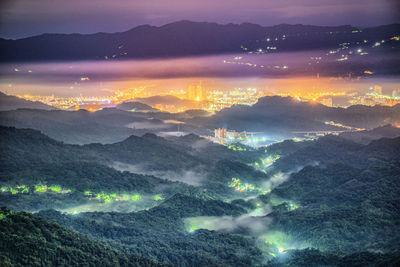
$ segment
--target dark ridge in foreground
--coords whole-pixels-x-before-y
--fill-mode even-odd
[[[103,245],[84,236],[66,229],[55,223],[47,221],[24,212],[15,213],[15,212],[2,208],[0,212],[0,252],[1,250],[0,263],[1,266],[166,266],[145,258],[138,256],[114,250],[109,246]]]

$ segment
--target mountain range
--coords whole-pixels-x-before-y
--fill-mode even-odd
[[[0,93],[0,111],[14,110],[22,108],[35,109],[50,110],[54,110],[57,109],[53,107],[40,102],[38,102],[28,101],[18,97],[5,94],[1,92]]]
[[[112,143],[122,141],[133,134],[140,136],[150,132],[156,134],[181,131],[185,133],[194,133],[198,135],[212,135],[213,130],[220,127],[238,131],[262,132],[272,139],[292,138],[300,131],[342,131],[347,129],[325,123],[331,121],[352,127],[370,129],[389,124],[395,125],[400,123],[400,104],[392,107],[378,105],[373,107],[358,105],[345,108],[334,108],[315,103],[300,102],[290,97],[268,96],[259,99],[257,103],[251,106],[236,105],[222,110],[212,115],[196,110],[179,113],[160,112],[143,105],[125,103],[113,108],[108,108],[95,112],[89,112],[85,110],[73,111],[30,109],[25,108],[14,110],[0,111],[0,125],[36,129],[57,140],[69,143],[84,144],[99,142],[104,143]],[[29,107],[31,103],[21,100],[24,104],[16,107]],[[136,111],[132,113],[132,106],[141,107]],[[12,103],[6,105],[12,106]]]
[[[147,25],[139,26],[125,32],[113,33],[78,34],[46,34],[15,40],[0,39],[0,61],[41,61],[80,60],[146,58],[159,58],[206,55],[255,51],[261,47],[268,46],[278,47],[278,51],[295,51],[330,48],[337,47],[340,43],[353,42],[361,42],[365,40],[380,40],[389,38],[397,34],[399,25],[387,25],[363,29],[348,25],[332,27],[303,25],[292,25],[284,24],[267,27],[249,23],[223,25],[214,23],[183,21],[179,21],[158,27]]]

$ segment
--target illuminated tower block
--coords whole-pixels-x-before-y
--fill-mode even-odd
[[[374,88],[373,89],[375,94],[382,95],[382,87],[378,85],[374,85]]]
[[[227,136],[227,129],[223,128],[219,128],[214,130],[214,134],[215,138],[220,139],[225,139]]]

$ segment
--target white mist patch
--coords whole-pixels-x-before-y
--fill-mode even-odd
[[[260,236],[259,235],[259,240],[264,243],[266,244],[270,244],[276,247],[277,251],[275,251],[279,254],[282,253],[285,253],[286,250],[291,249],[303,249],[311,246],[307,243],[308,242],[296,240],[290,235],[280,231],[267,231],[266,233]],[[278,256],[274,253],[271,254],[275,257]]]
[[[150,175],[165,179],[172,181],[177,181],[185,183],[191,185],[195,186],[199,186],[203,184],[203,182],[207,179],[207,175],[205,171],[201,170],[200,168],[191,170],[166,171],[152,171],[147,169],[145,165],[134,165],[118,162],[113,162],[115,163],[109,166],[120,171],[127,171],[133,173],[145,175]]]
[[[170,127],[170,125],[162,124],[162,123],[144,122],[134,122],[126,125],[127,128],[138,129],[166,129]]]
[[[194,149],[198,151],[204,150],[205,149],[212,145],[213,144],[209,141],[205,139],[201,139],[201,140],[196,141],[190,146]]]
[[[257,208],[249,213],[238,217],[226,216],[201,216],[186,218],[184,220],[185,228],[190,232],[200,229],[214,230],[219,231],[224,231],[231,232],[240,229],[248,229],[251,233],[256,235],[265,232],[271,222],[271,218],[263,217],[267,214],[271,212],[271,208],[267,205]]]
[[[308,164],[304,166],[298,166],[291,171],[285,173],[281,172],[279,172],[273,175],[270,179],[265,182],[262,183],[262,188],[268,188],[271,190],[275,188],[281,184],[289,180],[291,174],[296,173],[302,170],[304,167],[309,166],[316,167],[314,166],[319,166],[319,162],[317,161],[313,161]]]
[[[284,173],[278,172],[280,173],[275,174],[267,181],[263,183],[262,184],[262,188],[268,188],[271,190],[281,184],[288,180],[290,177],[290,173]]]
[[[108,203],[92,200],[88,203],[83,204],[61,209],[55,209],[63,213],[67,213],[72,215],[76,215],[82,212],[122,212],[126,213],[131,212],[136,212],[154,207],[158,204],[154,199],[154,195],[140,195],[140,199],[136,202],[128,201],[113,201]]]

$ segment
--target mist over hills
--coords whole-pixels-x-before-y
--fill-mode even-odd
[[[52,107],[40,102],[35,102],[24,100],[24,99],[9,95],[0,92],[0,111],[14,110],[23,108],[30,109],[54,110],[57,108]]]
[[[39,195],[29,195],[11,196],[16,198],[9,207],[19,210],[25,205],[25,209],[33,210],[54,205],[60,208],[65,208],[75,205],[88,203],[88,198],[83,195],[83,191],[104,192],[136,193],[148,195],[162,194],[169,196],[177,192],[196,194],[208,189],[210,196],[227,194],[231,189],[222,186],[230,181],[233,176],[243,176],[250,180],[265,179],[266,175],[247,166],[248,162],[255,161],[262,153],[254,150],[251,154],[230,150],[225,147],[202,140],[201,149],[192,147],[193,143],[187,144],[178,140],[171,141],[148,133],[142,137],[132,136],[121,142],[105,145],[100,144],[78,145],[69,145],[52,139],[35,130],[0,127],[0,145],[1,149],[0,180],[11,185],[26,184],[31,187],[41,184],[56,185],[73,190],[75,196],[72,201],[61,201],[62,195],[51,195],[40,201]],[[0,195],[0,204],[10,201],[7,196]],[[36,156],[39,150],[42,156]]]
[[[279,46],[279,51],[297,51],[337,47],[338,44],[351,41],[360,41],[373,38],[384,39],[397,34],[398,24],[387,25],[360,30],[349,25],[333,27],[282,24],[277,26],[265,27],[250,23],[221,25],[214,23],[183,21],[179,21],[158,27],[146,25],[139,26],[125,32],[115,33],[75,34],[47,34],[15,40],[8,40],[0,39],[0,61],[44,61],[67,60],[79,60],[145,58],[158,58],[216,54],[241,52],[243,47],[249,50],[259,49],[260,43],[265,43],[268,38],[273,40],[267,44]],[[281,40],[282,35],[285,35],[285,40]]]
[[[395,124],[400,122],[400,104],[392,107],[382,106],[367,107],[369,106],[351,106],[347,108],[333,108],[318,104],[307,102],[301,102],[289,97],[272,96],[260,98],[257,103],[252,106],[234,106],[230,108],[224,109],[210,117],[188,119],[188,122],[205,127],[210,128],[224,127],[240,131],[246,130],[251,131],[262,131],[273,136],[280,136],[288,137],[295,131],[344,130],[342,128],[325,124],[328,121],[334,121],[352,127],[372,129],[385,124],[391,123]]]
[[[0,178],[1,188],[22,185],[28,186],[31,191],[22,193],[0,192],[0,203],[18,210],[37,210],[36,215],[87,236],[94,242],[99,242],[120,251],[168,264],[211,265],[220,264],[240,266],[257,265],[267,262],[267,266],[280,266],[284,258],[271,256],[278,251],[276,245],[291,248],[285,252],[296,265],[311,258],[342,264],[351,262],[350,255],[357,255],[356,263],[367,261],[376,266],[383,262],[390,264],[397,260],[396,253],[399,248],[398,213],[400,209],[397,201],[400,191],[398,180],[400,176],[399,155],[400,137],[378,139],[366,145],[355,143],[338,136],[326,136],[313,141],[302,142],[286,141],[272,145],[267,150],[234,151],[217,144],[210,144],[203,150],[193,150],[192,145],[202,139],[194,135],[173,138],[169,140],[150,134],[139,137],[133,136],[120,143],[104,145],[96,144],[82,146],[65,144],[51,139],[34,130],[1,127],[1,173]],[[177,169],[195,164],[207,164],[210,175],[202,186],[193,186],[129,172],[119,172],[106,166],[111,159],[129,163],[138,163],[146,161],[154,164],[152,168]],[[87,191],[122,194],[139,193],[147,204],[135,212],[123,212],[122,201],[108,204],[97,200],[89,200],[83,193]],[[270,193],[240,192],[229,186],[232,177],[239,177],[242,182],[260,186],[266,183],[275,184]],[[273,154],[282,155],[265,173],[255,171],[252,165],[243,165]],[[34,184],[45,182],[48,186],[56,184],[64,188],[71,188],[72,192],[64,195],[53,192],[34,192]],[[212,220],[229,223],[229,227],[215,230],[212,224],[201,226],[188,224],[187,219],[201,218],[204,222]],[[74,215],[66,212],[67,207],[82,207],[84,203],[94,205],[92,212],[82,212]],[[3,211],[5,218],[36,221],[36,217],[21,214],[9,215]],[[42,222],[44,228],[55,229],[54,235],[67,235],[59,232],[67,230]],[[280,181],[276,173],[293,171],[287,178]],[[162,195],[166,200],[145,200],[147,195],[153,196]],[[24,231],[23,225],[14,225],[17,236]],[[19,252],[10,252],[6,255],[14,261]],[[381,137],[392,132],[377,129]],[[2,218],[1,224],[8,225],[8,219]],[[128,201],[127,206],[139,205]],[[213,160],[218,162],[211,168]],[[366,252],[371,250],[385,253]],[[52,207],[58,210],[44,210]],[[101,207],[105,211],[97,212]]]
[[[114,108],[108,108],[95,112],[89,112],[84,110],[74,111],[54,111],[31,109],[24,109],[0,111],[0,125],[36,129],[57,140],[75,144],[85,144],[97,142],[102,143],[112,143],[121,141],[132,135],[141,136],[148,132],[158,134],[166,132],[175,132],[179,130],[188,133],[194,133],[198,135],[212,135],[215,128],[223,127],[234,130],[263,132],[273,138],[278,140],[295,136],[297,131],[313,131],[344,130],[344,128],[330,125],[324,122],[333,121],[350,127],[371,129],[388,124],[400,124],[400,106],[351,106],[347,108],[333,108],[318,104],[299,102],[289,97],[272,96],[260,98],[258,102],[252,106],[234,106],[222,110],[211,116],[200,111],[188,111],[180,113],[154,112],[140,110],[133,112],[127,111],[121,106]],[[174,121],[180,122],[178,126]]]
[[[0,210],[0,264],[33,264],[40,259],[47,264],[64,264],[53,253],[69,254],[67,263],[96,262],[104,258],[104,265],[125,266],[166,264],[177,266],[365,266],[397,266],[400,247],[399,215],[400,177],[400,130],[386,123],[399,123],[399,106],[354,106],[347,108],[334,108],[277,96],[261,98],[252,106],[233,106],[211,115],[196,110],[176,114],[154,111],[146,104],[131,102],[96,112],[29,109],[0,111],[0,125],[12,125],[17,127],[0,126],[0,205],[8,208]],[[331,120],[353,127],[363,127],[367,130],[320,137],[314,140],[286,140],[255,149],[235,142],[232,147],[214,143],[199,136],[221,126],[240,131],[262,131],[280,139],[293,136],[295,130],[339,130],[343,128],[324,123]],[[181,130],[191,134],[161,137],[162,131],[176,131],[176,126],[167,120],[179,120]]]
[[[210,1],[114,1],[94,0],[65,2],[45,0],[35,1],[13,0],[0,5],[6,26],[0,25],[0,30],[11,36],[24,36],[30,32],[47,32],[47,28],[69,33],[74,27],[85,33],[102,26],[115,29],[131,23],[176,21],[160,26],[142,25],[123,32],[82,34],[48,33],[14,40],[0,39],[0,267],[29,266],[75,266],[284,267],[400,267],[400,26],[394,1],[313,1],[271,1],[262,3],[258,0]],[[354,22],[358,25],[377,25],[379,21],[390,24],[364,28],[350,25],[328,26],[293,24],[263,26],[251,23],[225,24],[179,20],[183,17],[198,20],[202,18],[221,21],[312,22],[322,25]]]

